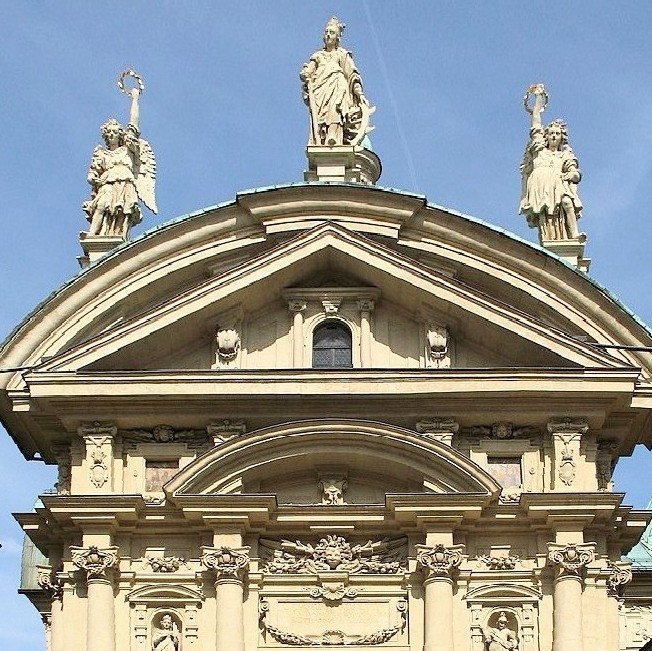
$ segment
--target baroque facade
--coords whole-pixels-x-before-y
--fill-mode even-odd
[[[56,493],[42,495],[34,511],[16,517],[43,560],[25,592],[45,618],[50,651],[250,651],[322,646],[418,651],[562,651],[637,649],[646,641],[651,592],[647,574],[622,559],[645,530],[651,515],[626,507],[611,483],[612,466],[638,443],[652,444],[652,366],[643,348],[652,346],[652,333],[582,271],[587,265],[574,241],[576,265],[473,219],[431,204],[418,195],[375,187],[381,164],[365,140],[371,109],[349,53],[339,47],[342,24],[329,22],[324,43],[301,73],[313,121],[305,183],[239,193],[232,202],[187,216],[126,242],[137,209],[136,172],[130,171],[131,218],[118,205],[123,231],[102,232],[103,224],[114,224],[117,190],[104,205],[94,199],[104,191],[96,178],[92,211],[100,225],[83,237],[86,269],[36,309],[12,334],[1,350],[2,367],[19,369],[1,379],[0,414],[24,456],[59,465]],[[332,111],[320,88],[320,67],[336,63],[347,75],[347,115]]]

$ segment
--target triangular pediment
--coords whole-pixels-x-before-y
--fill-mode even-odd
[[[375,321],[386,320],[373,336],[392,350],[402,346],[407,366],[419,366],[419,333],[430,323],[447,329],[458,348],[457,357],[462,367],[513,366],[538,367],[619,366],[611,357],[457,279],[367,237],[336,224],[326,223],[285,241],[209,279],[196,282],[128,320],[119,321],[88,340],[46,361],[40,370],[146,370],[170,368],[211,368],[214,352],[211,347],[217,328],[242,328],[241,348],[250,353],[249,366],[243,362],[239,368],[290,367],[292,362],[277,351],[274,363],[254,353],[280,338],[292,322],[287,312],[287,296],[295,289],[300,298],[302,288],[310,288],[317,297],[320,287],[316,283],[327,283],[326,291],[337,295],[337,287],[348,290],[347,298],[355,302],[355,288],[364,294],[366,287],[377,294]],[[401,366],[394,356],[391,367]],[[260,334],[268,322],[270,331]]]

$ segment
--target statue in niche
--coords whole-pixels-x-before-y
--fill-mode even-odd
[[[515,651],[518,647],[518,639],[515,631],[509,628],[509,620],[505,611],[501,611],[495,621],[493,626],[488,627],[485,632],[485,640],[487,651]]]
[[[139,98],[144,88],[142,80],[133,70],[124,71],[118,81],[119,89],[131,98],[130,120],[126,128],[113,118],[102,124],[101,131],[105,146],[98,145],[94,150],[87,179],[91,187],[91,198],[82,205],[90,225],[88,236],[118,236],[126,239],[131,228],[142,220],[139,199],[153,212],[157,212],[155,197],[156,164],[153,152],[148,142],[140,138],[139,123]],[[136,86],[127,91],[124,84],[126,76],[136,80]]]
[[[323,38],[324,47],[313,54],[308,62],[304,64],[300,72],[300,78],[303,84],[303,98],[309,109],[311,126],[310,145],[359,145],[366,134],[372,129],[369,125],[369,116],[375,109],[371,107],[363,92],[362,79],[357,70],[351,53],[339,46],[344,26],[337,18],[333,16],[326,25]]]
[[[180,635],[178,626],[170,614],[167,613],[162,615],[159,621],[158,627],[154,628],[152,635],[152,651],[180,651]]]
[[[538,227],[540,240],[577,240],[582,237],[578,231],[578,220],[581,214],[582,206],[577,190],[581,177],[578,161],[569,145],[567,126],[564,121],[556,119],[543,129],[541,114],[546,108],[548,96],[544,84],[536,84],[529,88],[524,98],[525,109],[531,113],[530,137],[521,166],[522,180],[522,195],[519,212],[525,215],[529,226],[534,228]],[[534,105],[530,109],[528,102],[530,95],[534,95]]]

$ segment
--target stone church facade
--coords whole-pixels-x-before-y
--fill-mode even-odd
[[[610,482],[613,464],[637,443],[650,443],[651,369],[644,352],[594,345],[651,346],[651,334],[601,287],[555,256],[480,222],[427,203],[424,198],[355,182],[307,183],[240,193],[233,202],[176,220],[106,254],[39,307],[14,333],[2,350],[2,365],[22,368],[2,386],[2,418],[24,454],[59,466],[57,493],[42,496],[34,512],[16,516],[29,538],[47,560],[38,567],[38,589],[25,591],[45,618],[51,651],[241,651],[322,646],[436,651],[517,648],[526,651],[640,648],[646,639],[633,621],[649,610],[649,584],[622,559],[643,533],[650,515],[627,507]]]

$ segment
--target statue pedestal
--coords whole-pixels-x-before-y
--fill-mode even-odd
[[[308,170],[304,172],[304,181],[336,181],[354,182],[371,185],[375,184],[380,176],[381,170],[380,160],[375,153],[362,147],[355,147],[348,145],[343,145],[330,147],[322,145],[309,145],[306,151],[308,162]]]
[[[584,258],[584,252],[587,239],[585,234],[581,233],[578,238],[566,240],[541,240],[541,245],[546,249],[554,253],[565,261],[575,266],[579,271],[588,272],[591,260],[590,258]]]
[[[80,244],[85,255],[77,257],[79,263],[82,268],[85,268],[127,240],[121,236],[90,235],[86,232],[80,232]]]

